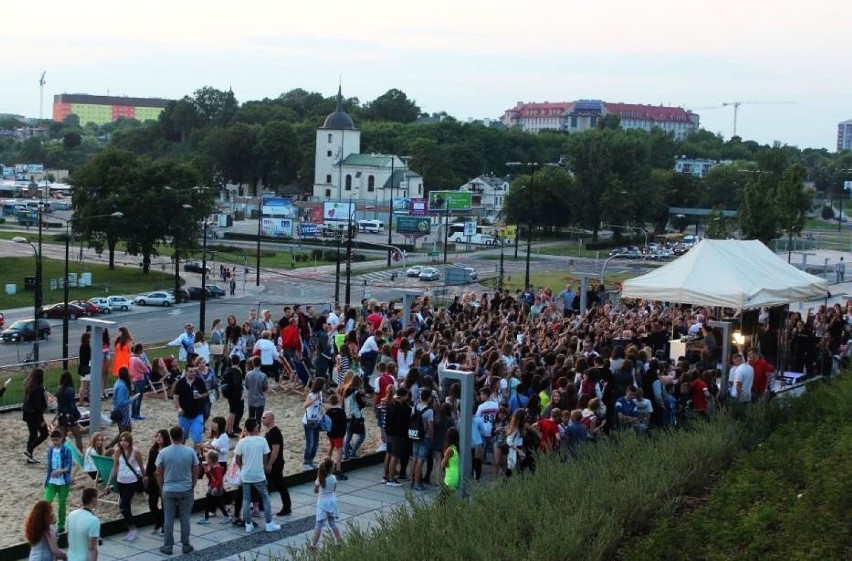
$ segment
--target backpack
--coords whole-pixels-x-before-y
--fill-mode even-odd
[[[420,441],[424,439],[425,433],[425,428],[423,420],[423,411],[426,409],[421,409],[415,406],[409,422],[408,433],[408,438],[413,441]]]

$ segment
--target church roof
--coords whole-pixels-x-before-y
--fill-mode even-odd
[[[390,167],[391,157],[393,156],[381,154],[350,154],[343,160],[342,164],[346,166],[375,167],[377,168]]]
[[[354,124],[350,116],[344,109],[343,104],[342,91],[340,85],[339,87],[337,97],[337,107],[335,111],[327,116],[321,129],[338,130],[355,130]]]
[[[382,188],[387,189],[397,189],[401,188],[403,181],[409,181],[422,178],[419,174],[410,170],[395,170],[393,174],[387,179]]]

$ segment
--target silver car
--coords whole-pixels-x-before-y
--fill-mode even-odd
[[[112,309],[116,310],[129,311],[133,305],[133,301],[125,297],[121,296],[110,296],[106,298]]]
[[[415,265],[408,269],[406,273],[407,277],[419,277],[420,274],[424,268],[424,267],[419,265]]]
[[[423,281],[432,281],[440,279],[440,272],[437,268],[431,267],[424,267],[421,271],[419,275],[419,279]]]
[[[165,292],[153,292],[145,296],[137,297],[135,303],[141,306],[151,305],[168,307],[174,305],[175,299],[173,295]]]
[[[112,307],[108,299],[104,297],[96,297],[89,299],[89,302],[97,306],[100,314],[108,314],[112,312]]]

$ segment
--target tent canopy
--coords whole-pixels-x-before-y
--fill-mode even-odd
[[[788,264],[758,240],[711,240],[705,239],[676,260],[644,275],[624,282],[621,297],[746,309],[824,298],[829,294],[827,281],[804,272]]]

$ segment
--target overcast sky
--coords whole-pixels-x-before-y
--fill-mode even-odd
[[[421,2],[383,0],[310,2],[259,0],[231,1],[152,0],[131,3],[99,0],[4,2],[0,50],[3,54],[0,112],[39,116],[39,75],[46,69],[44,115],[51,116],[53,94],[80,93],[179,98],[201,87],[232,88],[240,101],[273,97],[296,87],[333,96],[341,75],[345,95],[371,100],[391,88],[399,88],[428,112],[443,110],[460,119],[498,117],[518,101],[565,101],[588,98],[637,103],[682,105],[700,113],[702,127],[729,137],[732,133],[733,109],[720,104],[733,101],[790,102],[795,103],[742,105],[739,111],[738,132],[744,139],[835,149],[836,123],[852,118],[851,2],[847,0],[812,0],[808,2],[754,0],[528,1],[436,0]]]

